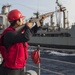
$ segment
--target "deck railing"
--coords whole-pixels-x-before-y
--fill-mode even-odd
[[[55,59],[48,59],[48,58],[43,58],[43,57],[40,57],[41,61],[45,61],[45,65],[47,65],[48,66],[49,64],[52,64],[53,65],[53,63],[56,63],[56,67],[54,67],[54,70],[51,69],[46,67],[41,67],[44,66],[44,65],[42,65],[42,62],[39,63],[37,66],[36,64],[29,64],[29,63],[27,63],[27,66],[29,66],[29,67],[33,67],[37,69],[37,73],[38,75],[75,75],[73,74],[73,69],[75,69],[75,63],[72,63],[72,62],[66,62],[66,61],[55,60]],[[56,49],[56,50],[58,50],[58,51],[62,51],[62,52],[64,51],[69,53],[71,52],[72,53],[72,52],[75,52],[75,50],[67,50],[67,49],[64,49],[64,50],[63,49]],[[55,50],[55,49],[52,49],[52,48],[43,48],[43,47],[41,47],[39,48],[39,52],[40,52],[40,49],[44,50],[44,49],[48,49],[48,50]],[[28,48],[33,50],[36,49],[37,47],[33,47],[32,46]],[[46,61],[51,62],[48,64],[46,63]],[[62,67],[64,67],[64,73]],[[71,70],[69,70],[70,69],[70,67],[73,68]],[[70,74],[67,74],[67,71],[68,71],[68,73],[70,72]],[[30,59],[32,58],[29,56]],[[43,71],[41,74],[41,71]],[[42,73],[45,72],[45,74]],[[61,64],[59,65],[59,64]],[[68,66],[68,65],[70,65]],[[57,70],[59,70],[57,71]],[[41,54],[41,53],[40,53]],[[30,61],[30,60],[29,60]],[[57,64],[58,64],[58,65]],[[56,69],[56,70],[55,70]],[[61,71],[62,70],[62,71]],[[72,72],[72,73],[71,72]]]
[[[42,61],[37,65],[33,63],[31,58],[29,54],[29,58],[27,62],[26,70],[34,69],[37,72],[38,75],[75,75],[74,69],[75,69],[75,63],[72,63],[72,62],[60,61],[60,60],[50,59],[50,58],[48,59],[48,58],[43,58],[43,57],[41,57],[41,55],[40,55],[40,60]],[[44,47],[41,47],[38,49],[39,51],[40,52],[40,50],[45,50],[48,49],[48,50],[55,50],[55,49],[52,49],[52,48],[44,48]],[[58,51],[61,50],[63,52],[63,51],[67,51],[67,52],[75,52],[74,50],[64,50],[62,49],[62,50],[61,49],[56,49],[56,50],[58,50]],[[37,47],[32,47],[33,46],[29,47],[29,49],[33,49],[29,51],[33,51],[38,48]],[[3,60],[2,57],[0,56],[0,61],[2,61]],[[45,64],[42,64],[43,61]],[[48,61],[48,64],[46,63]],[[45,65],[47,66],[45,67]],[[50,68],[48,68],[50,66]],[[31,52],[29,53],[30,54]],[[38,53],[41,54],[41,53]],[[62,67],[64,67],[62,68]],[[63,69],[63,68],[65,68]],[[63,71],[65,71],[63,72]],[[53,67],[52,66],[53,66]],[[71,68],[71,69],[70,69]],[[68,73],[67,73],[68,72]]]

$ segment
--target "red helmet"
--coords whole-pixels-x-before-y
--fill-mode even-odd
[[[8,21],[10,21],[17,20],[17,19],[25,17],[26,16],[23,16],[21,12],[19,10],[15,9],[13,10],[11,10],[8,14]]]

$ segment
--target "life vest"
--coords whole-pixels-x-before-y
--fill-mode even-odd
[[[27,42],[23,43],[22,42],[20,43],[16,43],[11,46],[8,48],[8,52],[6,54],[6,51],[4,55],[3,53],[3,59],[4,57],[5,61],[3,65],[9,68],[15,68],[13,69],[18,68],[22,68],[26,65],[26,61],[28,57],[28,50],[27,52],[28,47],[28,43]],[[12,27],[8,27],[2,34],[2,37],[6,32],[11,31],[15,32],[15,31]],[[25,43],[25,47],[24,45]],[[2,52],[2,51],[1,50],[1,52]]]

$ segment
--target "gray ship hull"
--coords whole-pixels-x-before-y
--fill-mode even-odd
[[[30,41],[29,40],[29,45],[37,46],[38,45],[46,47],[54,48],[67,49],[75,49],[75,37],[32,37]]]

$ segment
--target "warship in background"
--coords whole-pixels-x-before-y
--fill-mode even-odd
[[[31,46],[35,46],[39,45],[43,47],[57,48],[64,49],[75,49],[75,25],[72,25],[71,29],[69,26],[68,15],[68,13],[65,6],[64,8],[58,1],[58,0],[56,2],[56,3],[59,9],[57,9],[53,12],[51,12],[40,15],[39,14],[38,12],[34,14],[37,16],[32,18],[35,19],[43,18],[43,16],[46,16],[46,18],[49,17],[50,21],[49,20],[50,24],[48,23],[47,22],[44,26],[42,22],[42,25],[40,30],[38,30],[38,32],[36,34],[35,33],[31,39],[30,38],[29,45]],[[12,5],[4,5],[2,8],[2,10],[0,14],[0,36],[1,34],[6,27],[8,27],[9,23],[7,19],[7,15],[10,10],[10,6]],[[61,16],[60,17],[61,12],[63,16],[63,20],[62,21],[63,21],[62,25],[64,26],[61,26]],[[54,16],[56,13],[56,19],[57,23],[55,24],[54,20]],[[59,18],[58,15],[57,14],[59,14]]]
[[[3,5],[2,8],[2,10],[0,14],[0,36],[1,34],[2,33],[4,29],[8,27],[9,23],[7,19],[7,15],[10,10],[10,6],[12,5],[6,4],[8,5]]]
[[[68,15],[68,10],[67,12],[66,7],[64,7],[57,1],[59,0],[56,1],[58,8],[59,6],[59,10],[57,10],[57,11],[44,14],[45,15],[50,15],[47,17],[50,17],[50,26],[48,23],[44,25],[42,25],[42,28],[35,34],[33,36],[29,42],[30,46],[35,46],[39,45],[43,47],[55,48],[64,49],[75,49],[75,25],[72,25],[72,27],[69,26]],[[57,18],[57,14],[56,17],[57,20],[56,21],[58,20],[59,22],[56,23],[58,24],[54,25],[54,21],[53,20],[54,14],[58,13],[59,13],[59,18]],[[62,13],[63,17],[63,21],[62,19],[63,23],[62,22],[63,26],[62,28],[61,26],[61,19],[60,21],[61,18],[60,14]],[[37,14],[38,17],[42,16],[38,14]]]

